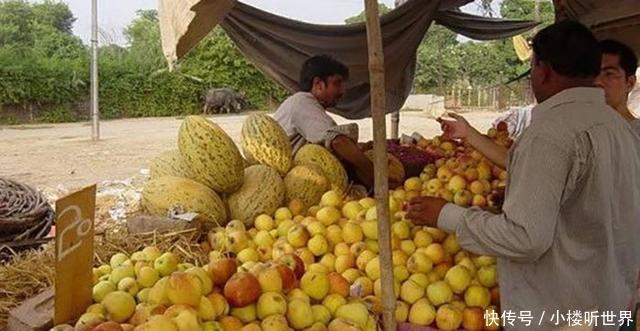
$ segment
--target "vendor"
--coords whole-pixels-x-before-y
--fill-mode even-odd
[[[359,183],[370,189],[374,186],[374,169],[373,164],[358,146],[358,126],[354,123],[339,126],[327,113],[327,109],[335,107],[345,92],[345,82],[349,77],[349,70],[345,65],[329,56],[323,55],[310,57],[303,65],[300,76],[300,91],[294,94],[285,100],[274,114],[274,119],[280,124],[287,134],[292,145],[294,154],[303,146],[309,143],[322,145],[334,153],[349,172],[353,173]]]
[[[544,313],[560,311],[601,312],[613,311],[630,313],[635,296],[637,270],[640,265],[640,242],[636,237],[640,230],[640,205],[636,202],[640,192],[640,136],[605,103],[605,93],[593,84],[601,69],[601,55],[595,38],[587,27],[571,21],[561,21],[541,30],[533,39],[532,87],[538,103],[532,111],[532,122],[515,144],[508,159],[509,179],[507,183],[503,213],[497,215],[474,208],[463,208],[437,198],[423,197],[413,199],[408,208],[408,217],[417,225],[438,227],[447,232],[456,234],[460,247],[475,254],[497,256],[502,309],[516,314],[526,311],[540,322],[534,330],[557,330],[560,325],[542,317]],[[521,330],[526,328],[522,321],[516,321],[504,330]],[[618,327],[602,327],[598,324],[596,330],[614,330]]]

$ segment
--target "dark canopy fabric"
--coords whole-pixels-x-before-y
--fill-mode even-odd
[[[356,119],[370,116],[368,56],[367,49],[366,28],[364,24],[342,25],[318,25],[299,22],[268,13],[242,3],[237,3],[220,24],[245,56],[267,75],[292,92],[297,91],[300,69],[307,58],[317,54],[329,54],[346,64],[350,70],[350,76],[347,93],[338,106],[330,111],[347,118]],[[506,21],[498,19],[490,19],[452,11],[448,1],[411,0],[404,5],[382,17],[381,21],[384,44],[387,112],[392,112],[401,108],[410,92],[414,76],[417,49],[429,27],[434,20],[460,33],[476,39],[496,39],[519,34],[535,26],[535,22],[525,21]]]

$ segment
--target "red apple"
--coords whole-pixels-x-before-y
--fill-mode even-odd
[[[286,254],[278,259],[278,263],[284,264],[292,270],[297,279],[301,279],[305,272],[305,265],[302,259],[296,255],[292,254]]]
[[[283,264],[279,263],[276,267],[282,279],[283,289],[285,293],[289,292],[291,289],[295,288],[297,282],[296,277],[292,269]]]
[[[251,304],[257,301],[261,293],[261,288],[259,282],[255,276],[247,272],[238,272],[228,280],[224,288],[224,295],[231,307],[243,307]]]
[[[215,285],[220,286],[224,285],[227,281],[237,270],[237,261],[233,258],[223,258],[213,261],[211,261],[208,266],[208,271],[210,276],[212,280]]]

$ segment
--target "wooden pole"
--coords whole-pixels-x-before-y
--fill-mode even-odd
[[[395,313],[396,297],[394,293],[394,280],[392,266],[388,179],[388,172],[386,144],[385,103],[385,86],[384,57],[380,23],[377,0],[365,0],[366,21],[369,56],[369,64],[371,95],[371,111],[373,123],[375,182],[375,191],[380,253],[381,284],[383,309],[383,322],[385,331],[396,331]]]

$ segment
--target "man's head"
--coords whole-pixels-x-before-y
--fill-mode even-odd
[[[572,21],[562,21],[551,25],[540,31],[533,39],[533,49],[531,81],[533,91],[539,103],[566,89],[573,87],[580,87],[593,86],[593,81],[600,71],[601,57],[597,41],[590,30],[582,24]]]
[[[634,88],[636,81],[635,73],[638,66],[638,59],[631,48],[620,42],[610,39],[600,41],[599,45],[602,55],[601,73],[596,80],[596,85],[604,89],[608,104],[615,109],[620,110],[627,110],[628,95]]]
[[[349,74],[349,70],[345,65],[329,56],[325,55],[320,55],[309,58],[303,65],[300,77],[300,89],[305,92],[311,92],[324,108],[334,107],[345,92],[345,82],[348,78]]]

